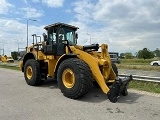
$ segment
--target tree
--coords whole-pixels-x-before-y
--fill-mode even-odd
[[[139,50],[137,56],[139,58],[143,58],[145,61],[145,59],[149,59],[154,58],[154,53],[152,52],[147,48],[143,48],[143,50]]]
[[[125,58],[128,59],[132,59],[133,57],[132,53],[128,52],[125,53]]]
[[[160,51],[157,47],[155,51],[152,52],[154,53],[156,57],[160,57]]]
[[[120,58],[125,58],[125,53],[120,53]]]
[[[14,60],[17,60],[17,52],[13,51],[15,52],[11,52],[11,56],[12,56]]]

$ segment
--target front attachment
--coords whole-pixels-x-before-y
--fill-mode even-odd
[[[123,78],[117,78],[111,87],[110,90],[107,95],[109,100],[114,103],[118,101],[117,100],[120,95],[120,94],[125,96],[128,95],[127,87],[129,82],[132,80],[132,75],[128,76],[130,77],[125,78],[121,79]]]

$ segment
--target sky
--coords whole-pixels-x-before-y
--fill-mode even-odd
[[[4,48],[4,54],[9,55],[13,51],[18,51],[18,45],[20,50],[24,50],[27,45],[27,20],[28,22],[28,30],[29,46],[32,42],[32,34],[42,35],[42,34],[47,32],[43,29],[47,25],[59,22],[70,24],[79,27],[78,34],[78,45],[89,45],[91,39],[91,43],[97,43],[101,44],[103,43],[108,44],[110,52],[117,52],[121,53],[130,52],[134,54],[140,50],[147,47],[148,49],[152,51],[159,47],[160,50],[160,0],[0,0],[0,49]],[[0,50],[0,54],[2,54],[2,50]],[[31,21],[35,19],[37,21]]]

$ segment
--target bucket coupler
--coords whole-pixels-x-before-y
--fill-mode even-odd
[[[124,95],[124,96],[128,95],[128,93],[127,88],[129,83],[132,79],[132,75],[128,76],[130,77],[124,78],[119,78],[117,77],[115,81],[111,87],[109,92],[107,94],[109,100],[114,103],[118,101],[117,100],[120,95]]]

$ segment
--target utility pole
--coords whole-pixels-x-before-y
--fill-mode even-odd
[[[91,43],[91,35],[89,34],[87,32],[87,36],[88,34],[90,38],[90,45]]]
[[[0,43],[2,43],[3,47],[3,49],[1,48],[0,50],[3,50],[3,54],[4,56],[4,43],[1,42]]]
[[[28,46],[28,22],[31,21],[38,21],[36,20],[28,19],[27,22],[27,48]]]

